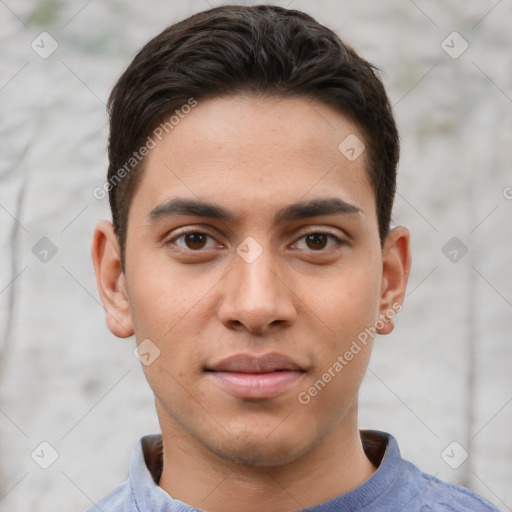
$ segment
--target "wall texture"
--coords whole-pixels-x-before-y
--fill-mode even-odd
[[[125,478],[130,451],[139,436],[158,430],[152,395],[133,354],[134,339],[119,341],[106,329],[89,254],[94,223],[109,216],[107,201],[94,198],[93,189],[103,183],[106,170],[106,100],[113,83],[142,44],[170,23],[217,3],[212,0],[127,2],[115,1],[1,0],[0,5],[0,103],[1,107],[0,266],[0,512],[78,511],[87,508]],[[512,510],[512,345],[510,337],[512,322],[512,8],[510,1],[366,0],[344,2],[289,0],[278,4],[304,10],[335,29],[383,72],[402,135],[403,149],[394,223],[407,225],[412,232],[413,264],[406,303],[394,334],[378,339],[361,396],[361,426],[391,431],[398,439],[404,456],[437,477],[471,487],[505,510]]]

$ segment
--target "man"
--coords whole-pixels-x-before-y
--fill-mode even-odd
[[[109,192],[113,222],[101,222],[96,228],[92,252],[100,292],[110,330],[118,337],[135,335],[144,372],[153,391],[162,435],[145,436],[133,449],[128,480],[90,510],[115,511],[296,511],[489,511],[497,509],[471,491],[439,481],[401,459],[396,441],[387,433],[357,429],[358,391],[367,366],[375,334],[389,334],[403,301],[410,267],[409,233],[403,226],[390,229],[399,147],[397,131],[384,88],[373,67],[325,27],[304,13],[272,6],[226,6],[199,13],[166,29],[141,50],[113,89],[110,101],[109,177],[103,190]]]

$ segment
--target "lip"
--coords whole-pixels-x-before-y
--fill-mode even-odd
[[[208,376],[219,386],[233,396],[244,399],[253,400],[260,400],[274,398],[283,394],[290,389],[302,378],[306,371],[303,367],[287,356],[277,353],[269,353],[262,355],[238,354],[228,357],[209,367],[205,368]]]
[[[210,366],[205,368],[210,371],[231,372],[248,373],[268,373],[281,370],[298,371],[305,371],[302,366],[286,355],[274,352],[263,354],[262,355],[243,353],[236,354],[229,356]]]

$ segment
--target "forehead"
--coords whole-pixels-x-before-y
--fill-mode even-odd
[[[364,150],[358,158],[347,158],[346,146],[364,140],[355,125],[333,108],[301,98],[259,98],[248,96],[231,96],[201,101],[187,114],[182,116],[147,155],[141,180],[132,202],[133,215],[144,215],[160,203],[177,196],[223,202],[232,209],[252,209],[254,213],[264,214],[281,208],[286,204],[310,197],[334,196],[356,205],[368,216],[375,209],[373,192],[366,168],[366,155]],[[354,151],[361,151],[362,143]]]

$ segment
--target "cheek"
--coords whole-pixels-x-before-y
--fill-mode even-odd
[[[308,305],[317,315],[322,333],[315,347],[315,354],[319,363],[314,374],[308,384],[309,388],[304,390],[311,399],[312,408],[318,408],[318,415],[325,406],[336,417],[344,411],[356,399],[359,386],[364,376],[370,358],[373,338],[371,332],[378,315],[380,282],[378,265],[358,264],[350,265],[346,263],[336,275],[336,279],[325,280],[310,288]]]
[[[200,374],[201,352],[200,348],[201,332],[205,330],[200,317],[204,317],[200,309],[205,307],[206,301],[199,300],[207,293],[197,293],[177,275],[167,278],[164,269],[151,275],[140,275],[130,281],[130,305],[133,323],[138,343],[148,338],[158,347],[159,353],[152,363],[142,367],[148,382],[159,400],[170,407],[178,406],[185,411],[189,405],[182,403],[183,389],[194,389],[196,379]],[[146,268],[150,268],[149,263]]]
[[[132,264],[132,271],[127,275],[130,309],[135,331],[138,339],[148,338],[162,341],[173,336],[173,332],[177,330],[192,310],[201,308],[200,298],[207,293],[207,283],[202,283],[202,279],[194,279],[194,286],[190,285],[191,281],[185,274],[174,269],[168,261],[159,261],[148,254],[139,261],[134,260]]]
[[[149,254],[143,265],[131,266],[138,271],[132,271],[127,277],[129,295],[130,309],[136,337],[139,343],[146,339],[151,340],[158,348],[160,352],[154,364],[143,367],[149,382],[163,382],[173,387],[173,378],[178,380],[194,378],[200,362],[204,356],[201,351],[200,340],[204,338],[205,325],[210,317],[211,307],[209,291],[213,285],[210,278],[198,276],[193,277],[184,272],[178,272],[167,261],[162,263],[150,261]]]
[[[335,336],[330,337],[331,341],[343,344],[347,339],[358,335],[362,330],[373,325],[378,315],[380,299],[380,281],[378,270],[367,266],[348,265],[335,276],[331,275],[329,279],[324,280],[316,286],[308,290],[307,294],[309,298],[307,303]]]
[[[353,275],[340,283],[340,287],[333,285],[313,307],[320,312],[321,322],[325,327],[315,349],[318,365],[305,386],[301,389],[303,402],[307,401],[317,416],[328,415],[335,423],[352,406],[356,404],[359,387],[365,375],[371,353],[373,338],[370,333],[375,321],[375,313],[378,309],[378,298],[372,281],[368,278],[358,279]],[[354,287],[357,282],[358,287]]]

